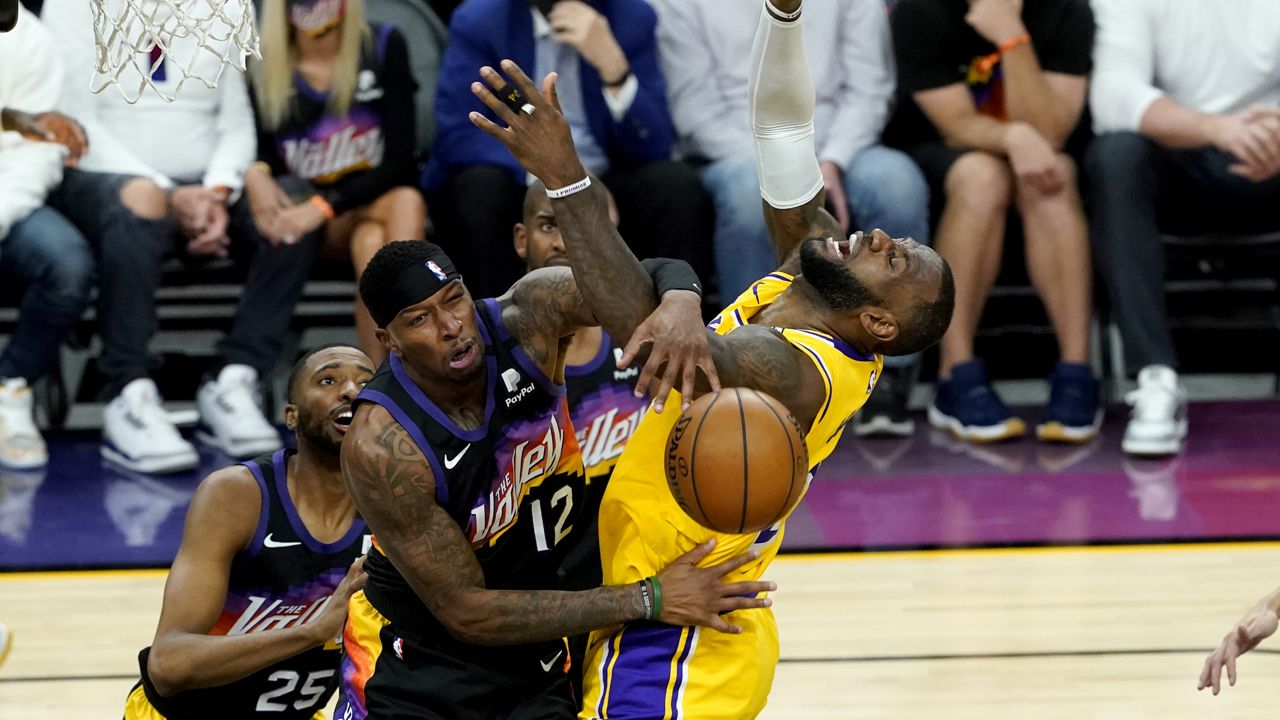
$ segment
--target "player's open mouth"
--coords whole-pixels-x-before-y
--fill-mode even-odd
[[[469,366],[477,356],[477,351],[474,343],[469,343],[463,348],[453,353],[449,361],[449,366],[454,369],[463,369]]]
[[[851,239],[857,237],[856,234],[849,240],[837,240],[830,238],[826,238],[826,244],[829,254],[841,261],[847,260],[853,257],[854,251],[854,243]]]
[[[335,429],[341,434],[345,434],[349,428],[354,416],[352,409],[348,404],[333,417],[332,423]]]

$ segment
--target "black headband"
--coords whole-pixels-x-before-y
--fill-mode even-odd
[[[425,257],[408,265],[399,272],[394,281],[385,285],[362,287],[361,297],[378,327],[384,328],[404,309],[417,304],[432,296],[453,281],[462,278],[443,249],[431,242]]]

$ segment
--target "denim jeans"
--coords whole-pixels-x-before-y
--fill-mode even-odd
[[[1088,147],[1085,166],[1090,189],[1089,207],[1095,266],[1108,292],[1111,313],[1122,336],[1126,365],[1134,372],[1150,364],[1177,366],[1175,347],[1168,327],[1164,281],[1166,268],[1161,229],[1183,234],[1268,232],[1280,229],[1280,176],[1256,184],[1229,171],[1236,159],[1215,148],[1170,150],[1134,132],[1115,132],[1097,136]]]
[[[779,263],[764,223],[760,191],[754,158],[750,155],[715,161],[701,168],[701,178],[714,199],[716,210],[716,225],[714,237],[716,267],[723,304],[728,304],[755,281],[778,267]],[[855,227],[866,229],[880,228],[896,237],[909,236],[924,244],[929,244],[929,190],[921,171],[905,153],[875,144],[859,152],[844,173],[844,185]],[[901,358],[886,358],[886,365],[901,367],[913,366],[919,355]]]
[[[135,215],[121,202],[120,191],[134,177],[67,169],[62,184],[50,194],[50,203],[66,215],[94,246],[99,270],[98,323],[104,349],[97,365],[107,380],[100,399],[110,400],[130,381],[149,376],[160,362],[147,348],[157,329],[156,300],[164,259],[180,252],[184,240],[171,219],[147,219]],[[232,241],[231,256],[250,267],[230,332],[216,347],[220,363],[242,363],[253,367],[266,378],[276,362],[296,304],[318,251],[320,236],[316,232],[294,245],[272,246],[260,237],[252,220],[245,197],[229,209],[228,234]]]
[[[61,343],[72,325],[81,315],[89,302],[94,270],[92,251],[85,239],[70,222],[52,208],[41,207],[22,220],[13,225],[7,237],[0,241],[0,281],[5,289],[5,299],[21,297],[19,322],[0,358],[0,378],[23,378],[32,383],[53,366]]]

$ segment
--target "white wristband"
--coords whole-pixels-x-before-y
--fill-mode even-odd
[[[547,188],[546,193],[549,198],[556,199],[560,199],[569,196],[586,189],[592,185],[589,175],[581,180],[559,189],[554,189]]]

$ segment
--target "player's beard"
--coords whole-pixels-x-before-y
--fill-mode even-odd
[[[335,439],[330,431],[332,420],[328,415],[321,415],[317,417],[307,417],[302,419],[299,428],[301,438],[314,448],[320,451],[337,457],[340,453],[341,447],[341,439]]]
[[[869,305],[883,305],[883,301],[856,278],[850,267],[844,264],[837,263],[822,255],[821,249],[826,240],[810,238],[803,243],[800,249],[800,259],[802,275],[806,282],[814,288],[825,303],[834,310],[846,310]]]

